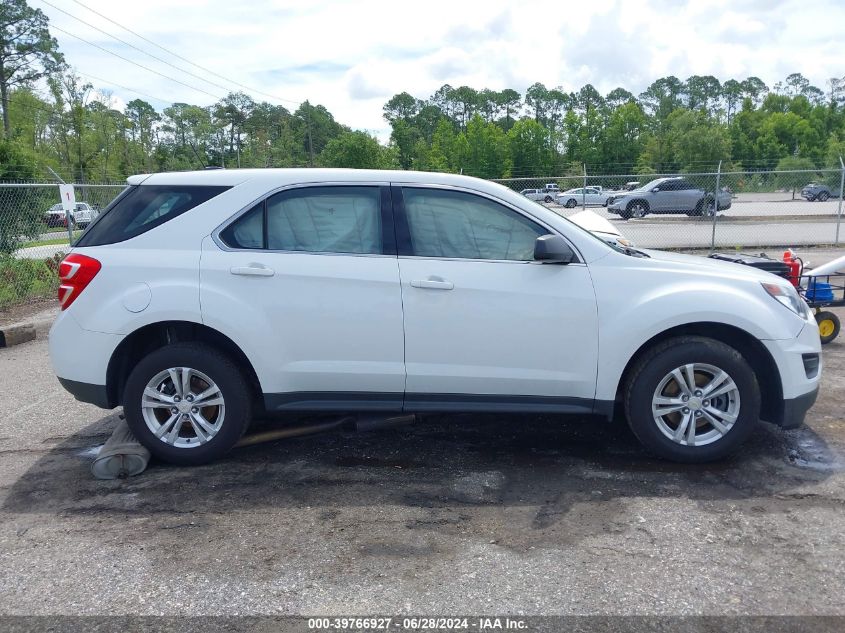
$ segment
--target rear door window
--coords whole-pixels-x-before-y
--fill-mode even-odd
[[[379,186],[357,185],[332,185],[297,188],[274,194],[242,215],[219,233],[220,240],[232,249],[263,249],[298,252],[349,254],[385,254],[394,252],[393,239],[386,246],[385,235],[392,237],[393,230],[388,191]],[[385,228],[383,221],[386,213],[390,221]]]
[[[129,187],[108,206],[76,243],[75,246],[97,246],[121,242],[142,234],[176,217],[222,193],[231,187],[225,186],[183,186],[161,185],[139,185]]]

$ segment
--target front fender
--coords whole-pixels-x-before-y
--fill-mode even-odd
[[[756,292],[755,282],[720,283],[705,276],[681,275],[677,281],[667,283],[643,270],[632,271],[604,268],[600,271],[592,269],[598,303],[599,329],[599,360],[596,398],[602,400],[613,400],[623,373],[629,361],[644,343],[663,332],[680,326],[698,323],[714,323],[738,328],[759,340],[782,340],[797,337],[804,325],[803,320],[765,295],[763,291]]]

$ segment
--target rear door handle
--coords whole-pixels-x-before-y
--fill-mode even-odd
[[[230,268],[230,273],[234,275],[248,276],[269,277],[273,276],[275,273],[273,269],[259,264],[251,264],[247,266],[237,267]]]
[[[410,283],[411,286],[417,288],[430,289],[451,290],[455,287],[453,283],[440,278],[431,278],[424,280],[412,280]]]

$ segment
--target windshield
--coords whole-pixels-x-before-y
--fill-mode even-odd
[[[633,191],[647,191],[662,183],[664,179],[660,178],[659,179],[655,179],[636,189]]]

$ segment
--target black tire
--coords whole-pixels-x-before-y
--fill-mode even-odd
[[[699,463],[722,459],[737,450],[751,435],[758,423],[760,408],[760,389],[754,372],[739,352],[733,348],[717,340],[699,336],[685,336],[670,339],[656,345],[642,356],[631,370],[625,384],[624,395],[624,407],[630,428],[646,449],[661,458],[684,463]],[[736,421],[723,435],[711,443],[691,446],[679,443],[666,436],[660,429],[652,411],[652,399],[660,383],[674,370],[690,363],[706,364],[725,371],[737,386],[739,394],[739,409]],[[702,417],[703,428],[708,424]]]
[[[251,420],[252,408],[250,388],[241,369],[227,356],[213,348],[200,343],[176,343],[153,351],[141,360],[130,373],[124,390],[123,405],[126,421],[135,436],[157,459],[181,466],[199,465],[221,458],[236,444],[248,427]],[[190,447],[176,447],[157,438],[145,421],[141,405],[143,392],[149,382],[159,373],[173,367],[189,367],[206,375],[217,385],[225,403],[222,422],[219,431],[205,443]]]
[[[808,202],[811,202],[816,200],[816,197],[811,195],[806,198]]]
[[[553,201],[552,197],[547,195],[544,199],[544,202],[549,203],[553,202]]]
[[[648,214],[650,209],[648,203],[642,200],[635,200],[628,203],[626,209],[629,214],[629,217],[642,218]]]
[[[839,317],[834,313],[830,311],[820,311],[815,317],[820,330],[820,339],[822,344],[828,344],[836,338],[840,332],[841,326]]]
[[[826,192],[821,192],[817,197],[816,199],[821,202],[827,201],[830,197],[828,193]]]
[[[626,210],[622,210],[619,214],[622,220],[628,221],[632,217],[630,212]]]
[[[576,200],[572,198],[571,198],[566,201],[565,205],[565,208],[574,208],[577,204]]]
[[[716,211],[716,206],[713,197],[705,197],[700,200],[696,206],[695,213],[697,216],[712,218]]]

